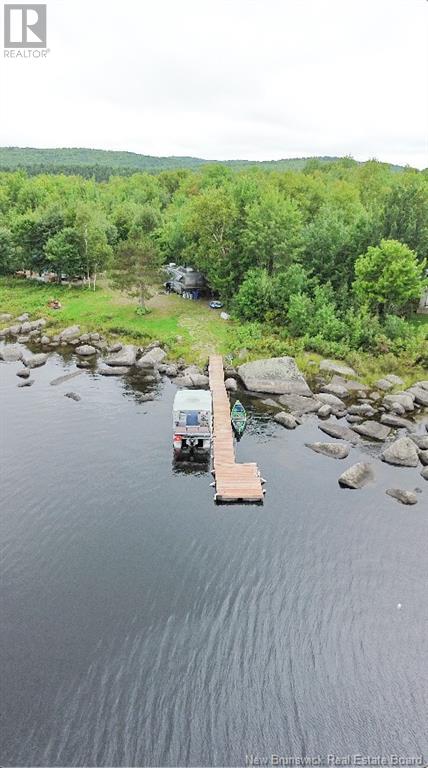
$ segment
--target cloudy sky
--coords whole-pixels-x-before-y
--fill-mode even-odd
[[[285,157],[350,154],[357,159],[373,158],[418,167],[427,167],[428,97],[428,0],[115,0],[47,0],[48,40],[49,54],[45,60],[21,60],[0,58],[0,145],[47,147],[75,146],[125,150],[154,155],[192,155],[207,158],[275,159]]]

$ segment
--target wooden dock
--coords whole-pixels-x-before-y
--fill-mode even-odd
[[[213,469],[216,490],[215,497],[216,502],[262,502],[264,497],[260,473],[256,463],[236,463],[235,458],[233,436],[230,414],[230,404],[224,381],[223,361],[221,355],[211,355],[209,363],[209,378],[213,404]]]

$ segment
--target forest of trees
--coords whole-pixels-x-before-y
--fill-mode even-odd
[[[71,275],[85,275],[92,285],[97,274],[106,272],[113,283],[123,290],[136,289],[141,296],[163,262],[187,263],[203,271],[211,287],[238,319],[284,329],[292,336],[303,339],[306,347],[325,354],[344,354],[350,349],[399,351],[420,343],[409,318],[415,311],[425,286],[428,249],[428,173],[407,169],[397,172],[375,160],[360,165],[348,159],[336,162],[308,161],[302,170],[268,171],[254,167],[239,171],[222,164],[206,165],[195,171],[182,168],[155,174],[141,173],[98,181],[77,175],[28,175],[23,171],[0,173],[0,273],[7,274],[23,268],[39,272],[46,269]]]

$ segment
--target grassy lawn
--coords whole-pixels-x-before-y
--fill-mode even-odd
[[[94,292],[86,288],[39,284],[16,278],[0,278],[0,312],[9,312],[15,317],[24,312],[30,313],[32,319],[44,316],[48,322],[47,333],[51,334],[73,324],[79,324],[83,332],[98,331],[113,339],[136,343],[142,346],[155,339],[166,345],[170,359],[184,358],[186,362],[205,364],[210,353],[215,352],[230,356],[234,363],[239,361],[238,354],[241,349],[248,349],[247,359],[291,354],[296,357],[298,365],[307,376],[313,376],[317,371],[322,356],[311,352],[300,352],[295,340],[280,339],[271,332],[265,332],[251,324],[221,320],[219,310],[210,310],[207,300],[190,301],[173,294],[167,295],[155,290],[152,299],[148,302],[149,314],[139,315],[137,302],[103,284]],[[358,372],[366,383],[370,384],[387,373],[394,372],[401,376],[408,385],[419,379],[428,378],[423,366],[411,367],[405,356],[398,358],[391,355],[377,356],[359,352],[351,354],[348,361]],[[423,336],[428,330],[428,316],[417,316],[414,321]],[[50,310],[46,304],[53,298],[58,298],[62,305],[62,310]]]
[[[185,300],[178,296],[156,293],[148,303],[149,311],[146,315],[137,314],[138,302],[104,285],[94,292],[86,288],[39,284],[15,278],[0,278],[0,312],[8,312],[15,316],[27,311],[34,318],[44,316],[48,322],[50,334],[71,324],[79,324],[83,332],[96,330],[103,333],[109,338],[119,338],[125,341],[143,344],[156,339],[167,345],[173,358],[183,357],[189,361],[204,363],[211,352],[227,353],[229,349],[228,341],[230,334],[229,323],[221,319],[219,311],[211,310],[206,300],[195,301]],[[47,305],[52,298],[60,299],[62,310],[50,310]]]

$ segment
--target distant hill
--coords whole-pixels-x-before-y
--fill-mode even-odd
[[[324,156],[320,157],[295,158],[266,161],[232,160],[221,161],[182,156],[159,157],[128,152],[81,148],[57,148],[49,149],[6,147],[0,147],[0,171],[11,171],[24,168],[29,174],[50,173],[80,174],[88,178],[94,176],[99,180],[106,179],[112,174],[127,175],[138,172],[156,173],[161,171],[179,169],[197,169],[206,164],[220,164],[238,169],[252,167],[270,170],[302,170],[309,161],[317,161],[322,164],[342,161],[346,158]],[[358,162],[346,157],[349,165]],[[401,166],[391,166],[395,170],[401,170]]]

